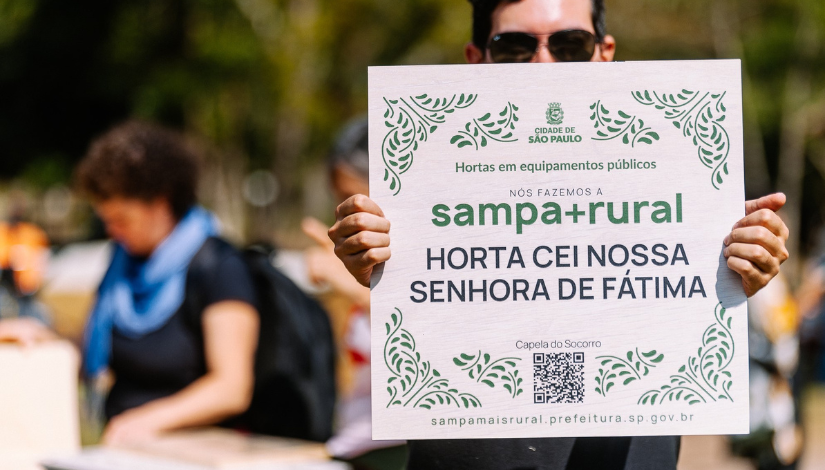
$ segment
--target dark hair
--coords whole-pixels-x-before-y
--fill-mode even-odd
[[[482,50],[486,49],[488,40],[492,29],[492,14],[499,5],[503,3],[515,3],[522,0],[469,0],[472,6],[473,14],[472,42]],[[606,35],[606,25],[604,0],[591,0],[591,5],[592,11],[591,16],[597,41],[601,43]]]
[[[181,134],[150,123],[138,121],[129,121],[115,127],[93,141],[86,155],[80,163],[76,173],[76,179],[80,190],[92,199],[104,201],[116,197],[132,198],[147,201],[162,198],[168,201],[174,215],[179,221],[195,203],[199,168],[199,158]]]
[[[366,116],[353,119],[345,125],[336,138],[332,152],[329,154],[328,163],[330,170],[334,169],[337,165],[344,165],[355,171],[357,174],[365,179],[369,179],[368,128],[368,121]]]

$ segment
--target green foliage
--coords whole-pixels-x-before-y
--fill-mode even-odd
[[[451,138],[450,143],[455,145],[459,148],[473,146],[477,150],[481,147],[487,147],[488,141],[507,142],[515,142],[519,140],[513,136],[519,117],[514,113],[520,109],[509,101],[505,108],[494,117],[491,113],[487,113],[480,117],[469,122],[464,126],[464,130],[460,130],[456,135]]]
[[[516,367],[518,361],[522,360],[520,358],[508,357],[493,360],[489,354],[479,352],[473,355],[465,354],[461,354],[453,359],[454,364],[467,372],[469,377],[479,383],[485,384],[491,388],[495,388],[498,383],[514,399],[524,391],[521,387],[523,379],[518,376],[519,372]]]
[[[416,343],[411,333],[402,327],[403,315],[397,307],[385,325],[387,337],[384,347],[384,362],[392,375],[387,381],[387,391],[390,396],[387,407],[397,406],[429,409],[441,405],[469,408],[478,408],[482,406],[480,400],[470,393],[461,393],[449,385],[449,380],[442,377],[440,372],[432,367],[430,363],[422,360],[420,353],[416,351]]]
[[[12,40],[28,26],[32,16],[37,7],[37,0],[0,0],[0,46]]]
[[[435,132],[439,126],[445,123],[447,115],[454,113],[458,109],[468,108],[477,100],[477,94],[462,94],[449,97],[432,97],[427,94],[391,100],[384,98],[387,108],[384,114],[385,126],[389,128],[382,142],[382,155],[385,166],[383,180],[389,183],[389,188],[396,196],[401,190],[401,182],[400,175],[406,172],[413,165],[414,155],[420,145],[428,141],[431,134]]]
[[[251,220],[249,231],[271,233],[271,229],[288,227],[307,210],[302,198],[321,193],[325,178],[311,178],[326,157],[343,123],[367,110],[367,68],[374,65],[461,63],[463,47],[470,36],[470,5],[466,2],[427,0],[389,2],[374,0],[107,0],[0,0],[0,88],[8,92],[0,111],[0,175],[17,176],[27,163],[42,155],[62,155],[71,166],[84,154],[90,140],[117,122],[136,116],[181,129],[203,142],[208,150],[207,173],[214,171],[222,177],[220,189],[233,197],[241,194],[240,181],[248,169],[273,169],[281,190],[275,206]],[[323,196],[314,215],[321,218],[330,213]],[[268,231],[259,229],[262,224],[270,224]]]
[[[634,146],[638,143],[643,143],[648,145],[652,145],[654,141],[658,141],[660,138],[659,134],[654,131],[649,127],[645,127],[645,122],[635,116],[631,116],[621,110],[619,110],[616,116],[610,117],[611,112],[604,106],[601,101],[598,101],[590,106],[592,113],[589,120],[594,121],[594,127],[598,136],[591,139],[596,140],[613,140],[621,137],[622,144]]]
[[[628,351],[624,357],[610,356],[599,356],[595,359],[600,362],[600,368],[598,374],[595,378],[597,385],[596,392],[604,397],[616,383],[627,385],[649,374],[650,369],[654,368],[664,360],[664,354],[661,354],[654,350],[644,353],[640,353],[637,347],[634,351]]]
[[[633,97],[640,103],[664,111],[665,116],[685,137],[690,138],[697,149],[698,158],[703,165],[713,170],[711,181],[713,186],[718,190],[724,181],[723,175],[728,176],[727,158],[730,152],[730,138],[723,124],[726,118],[726,108],[723,102],[726,92],[714,94],[707,92],[697,92],[683,89],[675,94],[651,92],[647,90],[632,92]]]
[[[20,176],[22,180],[32,187],[42,190],[45,190],[54,185],[62,183],[69,180],[71,176],[71,169],[64,158],[60,156],[44,156],[35,159],[27,165]]]
[[[708,327],[703,334],[702,345],[698,348],[696,356],[690,356],[685,364],[680,367],[677,374],[671,375],[670,382],[657,389],[646,391],[639,399],[637,404],[646,405],[662,404],[666,401],[687,401],[690,405],[725,400],[733,401],[730,391],[732,384],[732,375],[727,369],[734,357],[735,347],[733,336],[730,330],[733,320],[719,303],[715,310],[715,322]]]

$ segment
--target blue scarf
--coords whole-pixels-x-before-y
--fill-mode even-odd
[[[130,256],[121,245],[116,246],[111,263],[98,290],[97,301],[88,321],[85,334],[84,371],[87,377],[92,378],[108,366],[111,352],[112,332],[116,331],[130,338],[138,338],[161,328],[180,307],[184,299],[186,275],[189,264],[207,238],[217,234],[217,222],[211,213],[200,207],[193,207],[145,261]]]

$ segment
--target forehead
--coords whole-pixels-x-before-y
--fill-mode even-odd
[[[94,202],[93,204],[95,209],[100,216],[105,219],[111,219],[128,217],[133,216],[146,210],[149,205],[141,200],[130,198],[123,198],[118,196],[108,199]]]
[[[568,29],[581,29],[595,33],[592,21],[592,0],[521,0],[514,2],[503,1],[492,14],[492,27],[491,36],[502,32],[525,32],[535,34],[545,34]]]

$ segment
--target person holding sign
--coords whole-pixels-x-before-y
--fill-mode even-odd
[[[596,62],[613,61],[616,40],[606,34],[604,2],[599,0],[471,0],[473,8],[473,40],[465,49],[465,58],[470,64],[528,62],[534,63],[587,61]],[[410,442],[409,469],[642,469],[675,469],[678,457],[679,437],[614,437],[610,438],[537,438],[478,440],[419,440]],[[738,221],[724,239],[724,261],[730,269],[740,275],[744,293],[751,296],[769,283],[788,256],[785,246],[789,231],[776,213],[785,203],[785,195],[775,194],[745,203],[745,217]],[[335,252],[353,276],[363,285],[369,286],[374,267],[390,259],[390,223],[379,205],[365,195],[356,195],[343,202],[336,210],[336,222],[329,232],[330,239],[335,243]]]

